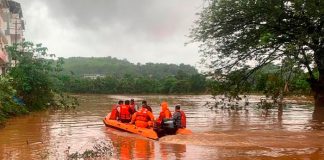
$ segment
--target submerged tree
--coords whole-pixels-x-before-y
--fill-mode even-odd
[[[266,65],[272,62],[281,63],[283,59],[288,58],[292,60],[295,68],[300,66],[307,70],[309,76],[308,81],[314,94],[317,104],[324,105],[324,1],[320,0],[223,0],[208,0],[209,4],[200,14],[200,18],[196,21],[196,25],[191,32],[191,37],[194,42],[201,42],[200,49],[206,62],[213,71],[213,75],[218,78],[226,77],[231,71],[244,68],[250,70],[240,79],[245,80],[254,72]]]
[[[46,108],[51,106],[62,107],[60,106],[68,107],[72,105],[67,103],[68,98],[63,95],[58,86],[57,74],[62,70],[62,65],[63,61],[59,58],[58,62],[53,60],[54,54],[47,54],[47,48],[42,46],[41,44],[34,45],[33,43],[29,42],[24,42],[16,44],[7,47],[7,50],[10,55],[12,59],[16,61],[16,64],[10,68],[8,75],[13,79],[12,84],[13,87],[16,91],[17,96],[24,101],[28,110],[37,110]]]

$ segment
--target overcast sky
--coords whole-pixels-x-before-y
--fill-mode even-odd
[[[182,63],[196,65],[199,60],[199,56],[197,44],[183,45],[190,40],[188,35],[193,22],[197,17],[195,14],[202,10],[203,0],[15,0],[21,3],[26,24],[25,38],[36,43],[42,43],[49,48],[49,52],[55,54],[60,57],[73,57],[77,56],[88,57],[104,57],[111,56],[121,59],[125,58],[134,63],[140,62],[141,63],[151,62],[158,63]]]

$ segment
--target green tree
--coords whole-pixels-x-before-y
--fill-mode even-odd
[[[16,65],[9,70],[9,76],[13,78],[12,85],[16,92],[17,96],[22,98],[28,110],[37,110],[45,108],[52,105],[59,105],[55,101],[55,93],[58,93],[58,87],[56,87],[55,79],[58,71],[59,72],[62,70],[61,65],[64,62],[60,59],[55,62],[52,58],[56,55],[51,55],[47,53],[47,48],[42,46],[41,44],[34,45],[33,43],[29,42],[21,42],[23,43],[16,44],[12,46],[7,47],[8,52],[11,57],[18,62]]]
[[[66,74],[72,72],[77,75],[82,76],[85,74],[98,74],[110,76],[115,76],[122,77],[126,74],[134,76],[141,76],[145,77],[148,76],[155,79],[161,79],[167,76],[175,75],[180,70],[181,70],[188,74],[197,74],[198,72],[193,66],[182,64],[178,65],[172,64],[157,63],[135,64],[131,63],[126,60],[120,60],[116,58],[108,57],[72,57],[70,58],[64,59],[65,63],[63,65],[65,75]]]
[[[14,116],[28,112],[24,105],[18,103],[14,101],[14,98],[18,99],[16,98],[19,98],[14,96],[16,96],[16,91],[12,86],[13,79],[11,77],[5,76],[0,76],[0,124],[2,124],[6,118],[11,117],[9,116]]]
[[[243,68],[247,68],[250,70],[241,79],[246,80],[254,72],[266,65],[274,61],[280,61],[286,58],[292,59],[295,65],[301,64],[308,72],[308,81],[315,94],[314,95],[317,104],[324,104],[324,5],[324,1],[318,0],[270,0],[266,1],[260,0],[209,0],[209,5],[200,13],[200,17],[196,22],[196,26],[192,29],[191,36],[194,42],[202,42],[201,50],[206,61],[210,66],[214,73],[219,73],[214,77],[226,77],[231,71]],[[319,76],[317,77],[314,70],[318,70]]]
[[[204,76],[200,74],[195,74],[197,75],[192,75],[190,76],[190,80],[189,80],[191,88],[190,87],[190,92],[193,93],[202,93],[206,91],[206,80],[205,76]]]
[[[162,80],[161,85],[161,92],[167,94],[174,93],[174,89],[177,82],[177,79],[173,76],[169,76],[167,77],[166,77]]]

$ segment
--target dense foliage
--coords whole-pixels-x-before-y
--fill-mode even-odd
[[[7,118],[13,116],[14,116],[28,112],[26,108],[22,105],[18,104],[15,98],[16,92],[16,90],[11,86],[13,79],[8,77],[0,77],[0,124]]]
[[[57,87],[58,81],[57,77],[59,72],[62,70],[61,65],[63,63],[61,59],[57,61],[53,60],[54,55],[47,54],[47,49],[40,44],[36,45],[30,42],[24,42],[7,47],[11,62],[10,64],[11,68],[8,69],[8,75],[2,75],[0,81],[0,119],[2,123],[5,118],[30,111],[44,109],[51,106],[60,107],[70,107],[76,104],[74,99],[72,100],[60,92],[59,88]]]
[[[27,42],[23,42],[25,43],[18,44],[8,47],[8,50],[12,59],[18,61],[15,67],[12,67],[9,72],[9,76],[13,78],[14,80],[12,84],[16,91],[18,96],[23,99],[25,104],[28,109],[32,110],[37,109],[41,109],[49,105],[52,100],[55,91],[55,87],[51,80],[56,77],[52,75],[59,71],[58,65],[52,65],[56,61],[49,59],[54,55],[47,55],[47,48],[43,47],[39,45],[34,46],[34,44]]]
[[[274,62],[278,63],[282,68],[289,67],[289,70],[303,69],[308,72],[308,81],[312,90],[314,91],[316,100],[319,100],[324,97],[324,1],[316,0],[284,0],[276,1],[246,0],[208,0],[209,5],[200,13],[200,18],[196,21],[196,25],[190,34],[194,42],[201,42],[200,50],[205,58],[205,62],[208,64],[212,71],[212,75],[219,80],[226,81],[230,78],[233,71],[240,71],[240,80],[235,83],[232,91],[238,92],[242,90],[241,86],[244,86],[241,81],[248,81],[250,76],[259,70],[264,66]],[[285,65],[288,60],[292,65]],[[317,72],[319,76],[315,76]],[[277,81],[275,83],[282,83]]]
[[[159,79],[148,76],[134,76],[127,74],[121,77],[117,76],[106,76],[101,78],[99,77],[95,79],[84,78],[79,76],[74,76],[62,75],[60,79],[62,82],[61,88],[67,92],[80,93],[97,93],[120,94],[125,94],[138,93],[142,94],[147,93],[155,93],[170,94],[175,93],[180,94],[205,93],[206,87],[207,82],[205,77],[199,74],[191,75],[187,74],[184,72],[179,72],[175,75],[169,76]]]
[[[64,60],[63,68],[65,73],[71,73],[75,75],[82,76],[86,74],[96,74],[113,76],[122,77],[127,74],[133,76],[150,76],[151,78],[158,79],[163,78],[169,76],[176,75],[180,71],[184,72],[191,75],[198,74],[198,71],[193,67],[189,65],[181,64],[180,65],[159,63],[134,64],[127,61],[126,59],[122,60],[116,58],[108,57],[94,57],[90,58],[82,57],[71,57]]]
[[[61,89],[67,92],[78,93],[96,93],[119,94],[147,94],[151,93],[164,94],[196,94],[211,93],[215,95],[220,94],[225,94],[233,96],[237,96],[238,92],[235,89],[240,88],[241,93],[262,93],[277,98],[281,95],[298,94],[310,94],[310,89],[307,80],[308,74],[302,70],[297,68],[290,68],[288,63],[286,67],[270,64],[266,65],[266,66],[250,75],[248,79],[244,83],[240,83],[241,79],[249,70],[245,69],[237,70],[230,73],[225,81],[219,80],[213,80],[201,74],[195,74],[191,75],[181,71],[173,75],[162,78],[154,78],[150,76],[141,76],[126,74],[119,76],[109,75],[102,77],[98,77],[93,79],[75,75],[70,75],[64,74],[59,77],[60,82],[58,85]],[[235,85],[241,85],[238,87]]]
[[[238,93],[246,94],[255,93],[262,93],[276,100],[286,95],[311,95],[311,90],[307,81],[308,74],[303,71],[303,70],[295,68],[295,70],[291,70],[277,65],[272,64],[268,64],[261,69],[257,71],[252,73],[244,83],[241,83],[241,78],[251,71],[244,69],[236,70],[228,74],[226,81],[213,81],[212,85],[210,85],[212,93],[213,95],[224,94],[229,96],[234,97],[238,96]],[[237,89],[241,89],[238,91]]]
[[[198,73],[197,69],[189,65],[181,64],[180,65],[159,63],[134,64],[127,61],[109,57],[88,58],[82,57],[74,57],[72,58],[64,59],[63,73],[60,77],[60,82],[59,86],[66,92],[79,93],[106,93],[110,94],[149,93],[176,94],[206,93],[206,77]],[[96,79],[95,77],[89,78],[89,74],[94,76],[99,75]]]

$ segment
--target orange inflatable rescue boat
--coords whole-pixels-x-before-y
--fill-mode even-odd
[[[110,115],[110,112],[103,120],[104,124],[108,127],[110,127],[125,131],[137,134],[151,139],[158,140],[159,136],[158,135],[154,130],[153,128],[144,128],[136,127],[135,125],[127,123],[123,123],[119,121],[115,120],[111,120],[109,119]],[[192,131],[188,129],[184,128],[181,128],[176,131],[176,134],[181,134],[185,135],[188,134],[192,134]]]

